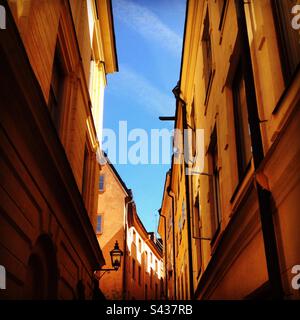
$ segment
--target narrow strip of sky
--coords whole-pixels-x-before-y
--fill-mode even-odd
[[[128,130],[136,128],[142,128],[149,132],[150,137],[150,129],[173,128],[174,123],[161,123],[157,118],[162,115],[174,115],[175,109],[175,101],[172,91],[179,78],[182,43],[186,4],[184,0],[112,0],[115,26],[116,39],[119,64],[119,73],[108,76],[108,84],[105,101],[104,120],[104,127],[112,129],[118,132],[119,121],[128,121]],[[147,230],[156,232],[158,216],[157,210],[160,209],[165,176],[170,166],[165,165],[117,165],[116,168],[128,187],[132,189],[138,212]]]

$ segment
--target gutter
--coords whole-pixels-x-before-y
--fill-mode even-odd
[[[124,246],[124,259],[123,278],[122,280],[123,284],[123,291],[122,296],[123,294],[123,300],[126,300],[126,287],[127,283],[126,278],[127,274],[126,271],[127,253],[127,230],[128,212],[128,206],[134,202],[133,199],[132,194],[129,195],[129,196],[125,198],[125,227]]]
[[[193,273],[193,268],[192,249],[192,242],[191,221],[191,208],[190,203],[191,205],[190,188],[190,179],[188,174],[187,176],[188,165],[187,161],[184,160],[185,166],[185,177],[187,206],[187,223],[188,237],[189,267],[189,271],[190,293],[190,299],[194,299],[194,294]],[[187,119],[186,112],[186,103],[182,100],[179,98],[180,99],[182,103],[183,119],[183,125],[184,129],[188,129]]]
[[[192,249],[192,245],[191,222],[191,210],[190,205],[191,201],[190,194],[190,180],[188,175],[186,174],[188,169],[188,165],[187,160],[186,162],[184,158],[185,174],[185,183],[187,211],[187,217],[188,249],[189,271],[190,296],[190,300],[194,298],[194,293],[193,272],[193,268]],[[173,89],[173,93],[177,101],[182,103],[183,128],[184,130],[189,128],[188,127],[187,118],[186,103],[180,96],[180,81],[177,86]],[[185,139],[183,139],[183,143],[185,143]],[[185,150],[185,146],[184,144],[184,148]]]
[[[187,174],[189,168],[187,162],[184,157],[185,177],[186,202],[187,206],[187,220],[188,242],[188,249],[189,269],[189,273],[190,295],[190,299],[194,299],[194,293],[193,272],[192,246],[191,213],[191,209],[190,205],[191,201],[190,194],[190,180]],[[181,83],[181,79],[173,90],[173,93],[178,103],[180,102],[182,105],[183,131],[184,130],[188,129],[187,116],[186,103],[180,96],[181,90],[180,92]],[[184,148],[185,150],[185,139],[183,139]],[[189,149],[189,144],[188,147]]]
[[[160,216],[160,217],[164,219],[164,229],[165,237],[164,241],[165,255],[165,278],[166,276],[165,287],[166,292],[165,295],[167,301],[168,299],[168,283],[167,272],[167,268],[168,262],[167,264],[168,259],[167,250],[167,234],[166,221],[166,217],[161,213],[161,209],[159,209],[158,212]]]
[[[172,175],[172,171],[171,169],[170,184],[167,190],[167,192],[169,197],[172,198],[172,228],[173,246],[173,262],[174,276],[173,274],[174,282],[174,300],[178,299],[177,298],[177,294],[176,277],[176,264],[175,253],[176,255],[175,248],[175,195],[172,190],[171,187]]]

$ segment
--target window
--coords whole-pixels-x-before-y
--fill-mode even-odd
[[[148,298],[148,286],[149,285],[145,284],[145,300],[149,299]]]
[[[197,145],[196,126],[195,109],[195,105],[194,100],[192,104],[191,118],[193,122],[192,135],[192,139],[191,146],[192,152],[193,162],[195,162],[195,158],[197,154]]]
[[[140,252],[142,252],[142,243],[141,239],[139,239],[138,244],[139,253]]]
[[[103,232],[103,216],[104,215],[100,214],[98,215],[97,216],[97,220],[96,233],[98,234],[102,234]]]
[[[179,244],[181,243],[182,239],[183,230],[185,222],[186,214],[185,200],[183,200],[181,208],[181,216],[179,217],[178,224],[179,240]]]
[[[153,255],[151,251],[150,253],[150,263],[152,264],[153,259]]]
[[[204,29],[202,39],[203,60],[203,62],[204,70],[203,68],[205,85],[206,95],[205,104],[206,104],[208,97],[210,84],[211,84],[213,74],[212,65],[212,48],[211,43],[210,28],[210,24],[209,13],[207,9],[207,13],[204,22]]]
[[[281,53],[282,66],[284,78],[287,85],[288,85],[299,65],[300,61],[300,44],[299,46],[300,37],[299,30],[294,29],[291,24],[294,17],[292,13],[292,9],[295,5],[300,4],[298,0],[276,0],[272,1],[274,14],[275,24],[277,30],[279,45]]]
[[[160,280],[160,300],[162,300],[164,296],[164,282],[162,278]],[[173,300],[172,298],[171,300]]]
[[[138,266],[138,284],[141,285],[141,266]]]
[[[226,8],[227,2],[227,0],[217,0],[219,9],[220,17],[219,30],[223,29],[222,28],[223,23],[224,21]]]
[[[158,262],[159,261],[155,260],[155,272],[158,272]]]
[[[179,240],[179,244],[181,243],[182,239],[182,216],[180,216],[178,222],[178,228],[179,238],[178,236]]]
[[[58,44],[55,51],[53,66],[52,71],[52,75],[50,88],[48,105],[49,109],[52,119],[58,133],[60,129],[60,123],[62,112],[62,100],[65,76],[61,61],[60,49],[59,49]]]
[[[104,175],[100,175],[99,180],[99,190],[100,192],[104,192],[104,186],[105,176]]]
[[[136,280],[135,279],[135,261],[136,260],[132,259],[132,279]]]
[[[209,149],[209,169],[213,177],[210,180],[211,208],[211,221],[212,243],[215,241],[215,237],[218,233],[220,225],[221,217],[220,193],[219,179],[218,156],[218,152],[217,135],[216,128],[215,128],[211,137],[211,141]]]
[[[152,284],[153,280],[153,271],[151,267],[150,274],[150,287],[152,290],[153,282]]]
[[[137,231],[133,230],[133,243],[136,244],[136,232]]]
[[[146,250],[145,255],[145,268],[147,271],[148,265],[148,253]]]
[[[89,173],[89,152],[88,147],[89,146],[85,145],[84,156],[83,168],[82,185],[82,196],[85,201],[87,198],[88,189]]]
[[[182,203],[182,227],[183,229],[186,217],[186,209],[185,198]]]
[[[250,131],[248,120],[248,116],[246,94],[244,75],[242,68],[242,63],[240,63],[233,81],[232,89],[233,95],[234,117],[236,138],[237,156],[238,168],[239,180],[243,179],[244,175],[248,168],[252,157],[252,153]]]
[[[196,249],[197,274],[198,276],[201,269],[201,250],[202,252],[201,243],[201,239],[200,241],[201,233],[201,225],[200,208],[199,193],[198,195],[193,208],[194,212],[194,233]]]

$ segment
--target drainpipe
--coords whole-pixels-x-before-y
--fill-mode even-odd
[[[174,278],[174,300],[178,299],[177,298],[177,291],[176,272],[176,261],[175,256],[176,258],[175,245],[175,195],[172,190],[170,185],[167,190],[168,195],[171,199],[172,197],[172,224],[173,228],[172,232],[173,242],[173,260]],[[172,178],[172,172],[171,170],[170,184],[171,184]]]
[[[271,192],[265,189],[256,181],[256,186],[262,230],[269,281],[270,283],[273,299],[283,299],[283,290],[281,278],[275,231],[272,213],[272,196]],[[248,111],[248,120],[250,128],[253,158],[255,172],[259,169],[261,163],[264,157],[263,145],[260,128],[260,121],[257,107],[257,103],[255,90],[246,90],[246,94]],[[235,0],[236,11],[238,22],[239,35],[242,42],[243,67],[245,72],[245,88],[255,88],[254,76],[249,42],[249,38],[244,5],[244,1],[239,0]]]
[[[161,213],[161,209],[159,209],[158,212],[160,216],[160,217],[164,219],[164,229],[165,237],[164,241],[165,255],[165,280],[166,278],[165,285],[166,294],[165,295],[167,301],[168,299],[168,286],[167,269],[168,262],[167,249],[167,234],[166,221],[166,217]]]
[[[190,190],[190,180],[188,175],[187,174],[189,168],[188,166],[188,162],[187,162],[184,157],[185,175],[186,194],[187,210],[187,219],[188,241],[188,249],[189,269],[189,273],[190,295],[190,299],[194,299],[194,292],[193,273],[193,269],[192,248],[192,244],[191,221],[191,210],[190,203],[191,205]],[[181,103],[182,104],[183,124],[183,129],[186,130],[188,129],[187,116],[186,103],[180,96],[180,81],[174,89],[173,88],[173,93],[177,101]],[[187,150],[189,147],[189,145],[187,145]],[[183,139],[184,143],[185,143],[185,139]],[[185,145],[184,146],[184,151],[185,149]]]
[[[124,259],[123,278],[123,298],[125,301],[126,297],[126,287],[127,283],[126,279],[127,275],[126,271],[127,253],[127,232],[128,214],[128,206],[134,202],[131,194],[125,198],[125,227],[124,246]]]
[[[188,241],[189,263],[189,271],[190,293],[190,298],[193,299],[194,297],[194,293],[193,274],[193,270],[192,249],[192,242],[191,221],[191,207],[190,186],[190,179],[188,174],[187,173],[189,168],[188,164],[186,160],[184,160],[185,166],[185,176],[187,207],[187,219]],[[183,125],[184,129],[188,129],[186,113],[186,105],[184,101],[182,101],[183,121]]]

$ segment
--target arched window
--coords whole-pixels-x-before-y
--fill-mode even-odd
[[[57,299],[57,292],[58,278],[57,265],[56,254],[54,246],[50,237],[46,235],[41,235],[38,239],[34,248],[33,249],[28,261],[27,270],[27,276],[26,278],[24,298],[36,300],[53,299]]]

